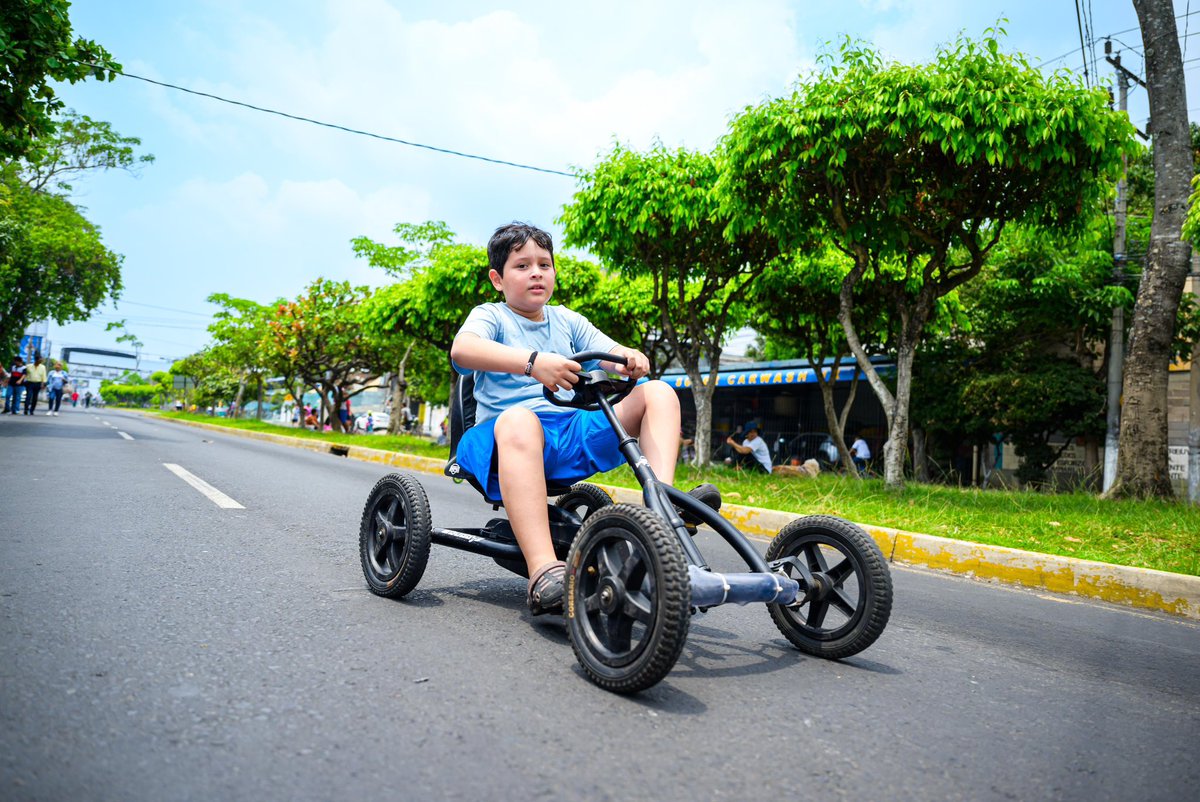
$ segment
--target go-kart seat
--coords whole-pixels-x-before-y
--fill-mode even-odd
[[[466,480],[490,503],[495,507],[503,506],[502,501],[489,496],[482,481],[471,474],[457,462],[456,456],[458,445],[464,433],[476,423],[477,405],[473,394],[474,386],[474,374],[457,374],[451,393],[449,418],[450,422],[450,455],[444,470],[444,474],[456,480]],[[546,494],[551,497],[561,496],[569,491],[568,487],[548,485]]]

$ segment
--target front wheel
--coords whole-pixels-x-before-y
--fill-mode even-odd
[[[686,564],[677,538],[658,515],[643,507],[623,504],[604,507],[589,515],[568,553],[566,623],[572,648],[589,679],[600,687],[619,693],[634,693],[653,686],[670,672],[683,648],[689,625],[690,586]]]
[[[417,586],[427,565],[431,542],[431,509],[423,488],[414,478],[393,472],[380,479],[369,494],[360,523],[360,554],[363,571],[370,591],[377,595],[396,599],[404,596]]]
[[[892,593],[890,573],[885,560],[877,545],[863,529],[847,521],[829,516],[808,516],[791,522],[780,531],[768,548],[766,559],[790,577],[799,581],[805,594],[793,605],[768,605],[769,613],[783,635],[802,652],[836,660],[855,654],[870,646],[884,630],[890,616]],[[802,566],[813,580],[809,586]]]

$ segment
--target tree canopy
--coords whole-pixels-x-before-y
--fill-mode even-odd
[[[578,188],[561,216],[569,244],[589,249],[626,279],[649,278],[651,297],[660,333],[690,377],[696,408],[696,443],[707,444],[711,438],[711,401],[724,339],[742,324],[747,307],[742,301],[744,291],[770,260],[773,241],[754,231],[727,239],[726,221],[717,192],[718,164],[711,155],[680,149],[672,151],[660,145],[641,153],[619,145],[580,176]],[[707,461],[709,448],[697,448],[697,462]],[[701,362],[707,362],[707,374],[701,374]]]
[[[60,324],[89,317],[91,312],[107,300],[117,298],[121,289],[121,257],[104,246],[99,229],[84,217],[73,203],[59,196],[31,190],[12,171],[0,169],[0,349],[9,354],[26,327],[34,321],[49,318]]]
[[[885,453],[885,475],[889,486],[901,487],[909,423],[912,362],[938,300],[977,275],[1008,223],[1028,222],[1050,227],[1067,226],[1104,191],[1131,147],[1133,130],[1127,118],[1112,111],[1103,91],[1085,89],[1065,73],[1045,76],[1022,57],[1001,51],[1001,31],[988,31],[980,41],[962,38],[939,49],[932,63],[923,66],[886,63],[877,51],[862,43],[846,39],[837,55],[826,56],[821,71],[802,80],[793,94],[748,109],[734,120],[724,144],[723,192],[735,231],[766,231],[786,250],[828,242],[855,261],[842,286],[839,316],[851,348],[887,413],[891,435]],[[854,308],[854,289],[863,280],[880,286],[897,318],[897,376],[895,393],[874,369],[861,340]]]
[[[68,13],[69,0],[6,0],[0,7],[0,159],[20,158],[55,129],[55,116],[64,106],[52,87],[54,81],[75,83],[88,78],[112,80],[120,66],[104,48],[93,41],[74,35]]]

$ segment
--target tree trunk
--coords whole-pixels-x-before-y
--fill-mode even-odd
[[[233,403],[234,411],[234,417],[241,417],[242,401],[246,384],[246,378],[243,376],[239,383],[236,395]]]
[[[692,382],[692,392],[696,414],[696,430],[694,435],[695,453],[693,465],[700,467],[709,464],[712,450],[712,401],[716,380],[716,370],[710,370],[710,376],[704,377],[707,381],[702,381],[698,368],[688,368],[687,372]]]
[[[403,423],[404,411],[407,406],[407,383],[405,377],[406,363],[417,341],[413,340],[409,344],[398,366],[397,371],[391,382],[392,394],[391,415],[388,426],[388,435],[397,435],[403,432]]]
[[[1167,392],[1171,346],[1178,308],[1190,262],[1190,245],[1180,238],[1193,169],[1183,69],[1172,0],[1134,0],[1144,43],[1149,43],[1144,56],[1150,108],[1155,176],[1155,205],[1148,251],[1136,301],[1125,365],[1116,481],[1106,496],[1110,497],[1172,497],[1168,455]]]
[[[912,431],[912,447],[914,480],[921,483],[929,483],[930,479],[927,457],[927,443],[926,430],[915,427]]]
[[[834,389],[840,372],[842,356],[835,357],[830,377],[826,379],[819,366],[812,362],[811,355],[810,359],[819,387],[828,427],[838,452],[838,460],[848,476],[859,476],[854,466],[845,438],[845,427],[848,414],[854,399],[857,387],[857,369],[851,384],[849,396],[840,414],[837,411],[834,399]]]
[[[893,408],[890,418],[889,435],[884,445],[885,484],[890,488],[903,489],[905,481],[904,468],[909,436],[910,420],[909,404],[911,393],[912,369],[917,345],[902,337],[897,354],[897,362],[896,391]]]

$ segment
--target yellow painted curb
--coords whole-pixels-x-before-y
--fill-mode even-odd
[[[1200,620],[1200,577],[1045,554],[946,538],[863,524],[859,524],[876,542],[889,561],[918,566],[1062,594],[1076,595]],[[798,514],[724,503],[720,512],[744,534],[769,539],[790,522],[803,516]],[[617,502],[641,503],[641,491],[611,486],[602,486]]]
[[[1200,620],[1200,577],[1038,553],[862,524],[889,561],[924,567],[1061,594],[1075,595]],[[444,463],[438,459],[358,446],[349,446],[279,434],[240,430],[213,424],[168,418],[158,419],[264,441],[432,474],[442,474]],[[799,514],[724,503],[721,514],[747,536],[769,539],[789,522],[803,516]],[[616,502],[641,503],[641,492],[633,489],[600,485]]]

